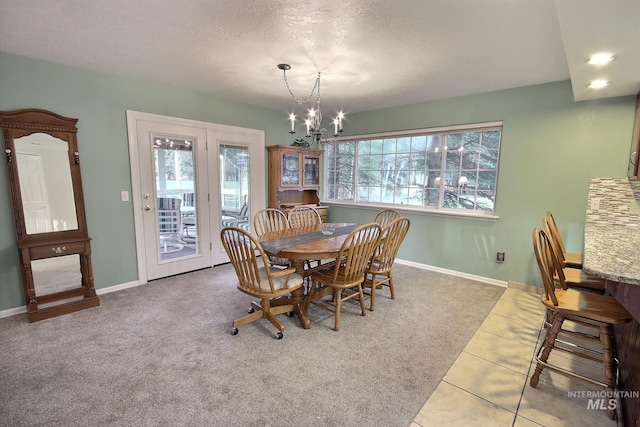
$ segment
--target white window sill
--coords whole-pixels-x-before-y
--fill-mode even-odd
[[[440,209],[429,207],[378,204],[359,204],[351,202],[347,202],[322,200],[320,204],[327,206],[337,206],[349,208],[367,209],[377,211],[384,209],[393,209],[403,213],[408,213],[422,215],[463,218],[474,220],[489,221],[494,222],[498,220],[499,216],[494,214],[486,213],[479,211],[467,211],[451,209]]]

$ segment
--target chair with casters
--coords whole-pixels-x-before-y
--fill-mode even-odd
[[[547,210],[545,219],[549,227],[548,236],[552,238],[557,250],[566,267],[577,268],[582,268],[583,261],[581,253],[567,253],[563,240],[556,222],[551,212]]]
[[[365,270],[380,240],[382,229],[379,224],[371,223],[360,226],[352,231],[345,239],[336,258],[338,260],[333,267],[319,270],[311,275],[311,287],[305,299],[305,305],[308,309],[311,303],[327,311],[334,313],[334,330],[338,332],[340,325],[341,304],[350,299],[358,299],[362,316],[366,315],[362,286]],[[327,295],[332,295],[332,303],[320,300]]]
[[[254,232],[259,238],[266,233],[290,228],[287,217],[281,210],[273,208],[265,208],[257,212],[253,219]],[[269,256],[269,260],[272,266],[277,267],[289,267],[290,263],[289,259]]]
[[[556,280],[560,280],[559,275],[563,275],[562,279],[568,287],[601,294],[605,294],[605,289],[606,279],[586,273],[580,268],[574,268],[567,265],[563,253],[562,245],[560,243],[559,234],[554,232],[552,223],[549,222],[548,217],[543,218],[543,219],[543,228],[546,234],[554,246],[554,250],[558,257],[560,268],[556,276]]]
[[[269,320],[278,330],[275,336],[278,340],[283,337],[284,325],[274,316],[284,313],[290,313],[295,309],[292,304],[273,305],[272,301],[277,298],[282,297],[301,287],[303,283],[302,277],[295,273],[294,267],[283,270],[271,270],[267,257],[259,243],[249,232],[237,227],[224,227],[221,232],[221,240],[224,248],[236,272],[238,279],[237,288],[242,292],[260,299],[260,303],[252,301],[249,314],[233,321],[231,334],[235,336],[238,332],[238,327],[263,318]]]
[[[375,304],[376,290],[381,288],[383,285],[389,287],[391,299],[395,299],[394,285],[393,281],[392,272],[397,253],[410,227],[410,220],[404,216],[391,221],[382,230],[380,242],[373,255],[365,271],[365,279],[363,283],[363,293],[370,295],[370,303],[369,310],[373,311]]]
[[[403,216],[397,211],[392,209],[385,209],[378,212],[374,217],[373,222],[380,224],[383,229],[387,224],[396,219]]]
[[[293,228],[304,227],[302,226],[321,224],[322,222],[321,217],[318,211],[312,207],[308,206],[297,206],[288,211],[288,220],[291,227]]]
[[[563,375],[576,378],[604,388],[606,392],[611,393],[616,389],[617,379],[613,343],[613,326],[629,322],[633,318],[614,297],[601,295],[569,289],[561,279],[559,285],[553,277],[561,268],[558,256],[550,238],[542,228],[536,227],[533,233],[534,252],[544,285],[544,294],[541,300],[547,311],[549,324],[546,328],[544,340],[535,354],[536,368],[530,379],[530,387],[537,387],[541,373],[546,367]],[[550,362],[549,357],[552,350],[557,350],[572,354],[577,357],[601,363],[603,368],[603,379],[596,376],[587,376]],[[588,330],[596,330],[593,334],[566,329],[562,328],[566,321],[573,322]],[[600,342],[600,351],[583,345],[588,342]],[[615,419],[615,409],[608,409],[607,413],[610,419]],[[569,337],[573,342],[559,339],[558,334]]]

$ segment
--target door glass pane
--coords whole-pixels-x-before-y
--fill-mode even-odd
[[[161,261],[191,256],[200,254],[198,227],[198,220],[196,208],[196,189],[194,185],[194,169],[193,140],[176,137],[160,136],[154,136],[154,167],[157,199],[156,204],[158,219],[158,247]]]
[[[232,145],[221,144],[220,147],[219,169],[221,174],[221,193],[222,227],[232,226],[239,227],[244,229],[250,232],[250,219],[248,202],[249,198],[249,147]]]

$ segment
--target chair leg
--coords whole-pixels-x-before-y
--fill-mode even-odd
[[[284,332],[284,326],[272,313],[267,311],[264,316],[264,317],[272,323],[280,332]]]
[[[262,318],[263,314],[262,310],[257,310],[252,313],[251,313],[233,321],[233,328],[244,325]]]
[[[377,277],[374,275],[372,275],[370,291],[370,305],[369,309],[370,311],[374,311],[375,302],[376,288],[377,284],[375,278]]]
[[[334,329],[335,331],[339,331],[340,320],[341,304],[342,300],[341,295],[341,289],[335,288],[333,291],[333,298],[335,302],[335,322]]]
[[[555,343],[558,334],[564,321],[564,317],[558,313],[555,313],[553,324],[547,330],[544,341],[536,356],[536,360],[538,360],[535,371],[530,380],[530,386],[535,388],[539,382],[539,378],[544,368],[550,353]]]
[[[607,393],[611,393],[615,390],[617,383],[617,379],[614,373],[614,359],[612,351],[612,327],[609,325],[601,325],[599,328],[599,333],[602,350],[603,363],[605,379],[607,386],[605,389]],[[608,406],[607,413],[608,417],[613,420],[616,418],[616,410]]]
[[[393,279],[391,273],[392,272],[389,272],[388,277],[389,278],[388,283],[390,290],[391,299],[395,299],[395,295]]]
[[[365,306],[364,301],[364,295],[363,291],[362,286],[361,284],[358,284],[358,290],[359,296],[358,298],[361,309],[361,312],[362,316],[366,316]],[[372,299],[374,294],[372,291]]]

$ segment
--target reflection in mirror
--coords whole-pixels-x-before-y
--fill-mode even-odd
[[[32,261],[31,265],[33,274],[34,286],[36,295],[44,295],[76,288],[81,287],[82,277],[79,255],[69,255],[37,260]]]
[[[67,142],[44,133],[35,133],[14,140],[22,202],[25,221],[26,233],[31,234],[73,230],[78,228],[70,168]]]

